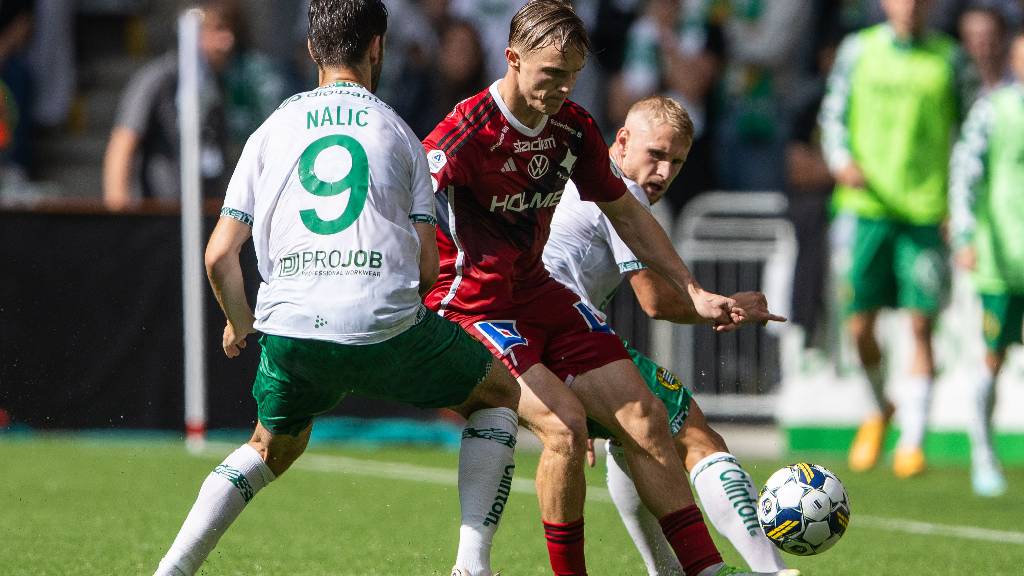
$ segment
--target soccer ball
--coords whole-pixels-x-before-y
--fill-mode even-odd
[[[835,474],[820,465],[803,463],[797,463],[785,467],[773,473],[760,492],[758,503],[758,519],[767,538],[785,552],[803,556],[818,554],[832,547],[843,535],[848,525],[850,513],[848,497],[844,486]]]

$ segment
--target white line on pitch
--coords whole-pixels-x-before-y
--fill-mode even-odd
[[[934,535],[1011,544],[1024,545],[1024,533],[989,529],[979,527],[937,524],[910,520],[863,515],[854,515],[856,524],[884,530],[922,535]]]
[[[384,478],[450,486],[457,486],[457,470],[420,466],[402,463],[352,458],[343,456],[306,453],[296,463],[293,467],[312,471],[335,472],[378,478]],[[887,531],[923,535],[928,535],[1011,544],[1024,545],[1024,532],[996,530],[970,526],[940,524],[859,514],[854,514],[851,519],[853,524]],[[587,500],[611,503],[611,498],[606,488],[601,486],[587,486]],[[512,491],[527,494],[536,494],[533,480],[518,478],[512,481]],[[208,445],[204,453],[209,454],[222,454],[235,446],[217,443]]]

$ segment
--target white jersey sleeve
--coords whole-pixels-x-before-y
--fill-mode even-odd
[[[358,84],[336,83],[290,97],[249,139],[227,191],[223,213],[249,223],[253,228],[253,239],[262,281],[256,303],[256,329],[269,334],[358,345],[385,341],[412,326],[422,305],[419,295],[419,240],[412,223],[414,218],[433,219],[433,197],[423,150],[413,133],[392,109]]]
[[[602,213],[600,218],[602,226],[601,235],[606,238],[611,252],[612,258],[620,274],[645,268],[642,262],[635,256],[633,252],[618,235],[609,219]],[[649,204],[645,194],[639,186],[632,182],[628,182],[628,188],[635,197],[639,191],[638,200],[649,209]]]
[[[610,221],[595,203],[580,200],[575,184],[570,181],[567,185],[552,221],[551,232],[543,253],[544,264],[553,278],[570,288],[596,309],[603,310],[614,294],[620,284],[624,274],[645,268],[615,231]],[[624,178],[630,192],[645,206],[649,207],[649,202],[642,188],[634,182]]]
[[[253,225],[253,218],[257,180],[262,168],[262,154],[264,131],[262,126],[249,137],[243,149],[226,191],[221,215],[231,217],[251,226]]]
[[[414,223],[424,222],[436,225],[434,191],[425,151],[419,140],[410,129],[407,134],[411,148],[410,152],[413,162],[413,170],[411,176],[413,200],[413,205],[408,218]]]

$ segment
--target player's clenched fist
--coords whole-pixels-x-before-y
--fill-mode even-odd
[[[737,308],[743,311],[739,314],[733,314],[733,319],[736,324],[745,323],[760,323],[765,326],[769,321],[784,322],[788,320],[784,317],[771,313],[768,307],[767,299],[763,293],[754,291],[734,293],[731,297],[736,303]]]
[[[250,334],[255,333],[251,319],[243,326],[235,326],[229,320],[226,324],[223,335],[222,345],[225,355],[229,358],[237,357],[246,346],[246,337]]]
[[[700,317],[710,321],[716,325],[728,325],[733,323],[733,319],[732,315],[736,307],[736,303],[733,299],[717,294],[708,292],[700,288],[696,289],[691,288],[691,295],[695,309]]]

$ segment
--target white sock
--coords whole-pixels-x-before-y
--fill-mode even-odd
[[[208,475],[201,487],[197,498],[168,552],[159,563],[155,576],[190,576],[194,574],[223,534],[257,492],[274,479],[274,475],[254,448],[246,444],[234,451]]]
[[[931,387],[931,378],[924,376],[910,376],[902,385],[902,402],[897,411],[901,432],[898,444],[899,449],[918,449],[922,447],[926,429]]]
[[[976,382],[969,405],[969,415],[968,432],[972,449],[972,461],[975,467],[994,467],[996,462],[992,444],[991,433],[992,416],[994,405],[994,389],[995,379],[986,366],[983,374]]]
[[[459,490],[461,509],[460,538],[455,566],[468,570],[473,576],[491,576],[490,555],[492,541],[511,490],[511,485],[514,468],[513,454],[518,431],[518,418],[515,412],[508,408],[492,408],[479,410],[471,414],[463,431],[459,465]]]
[[[751,478],[732,455],[724,452],[716,452],[702,459],[692,469],[690,478],[705,514],[719,533],[726,537],[747,563],[752,570],[759,572],[774,572],[785,568],[778,550],[764,535],[757,517],[757,493]]]
[[[864,366],[864,371],[869,383],[873,397],[880,412],[884,411],[888,402],[885,393],[885,388],[886,380],[882,362],[872,366]]]
[[[683,576],[683,570],[657,519],[652,515],[641,501],[629,472],[623,448],[608,441],[606,445],[607,486],[612,499],[627,529],[646,565],[649,576]]]

